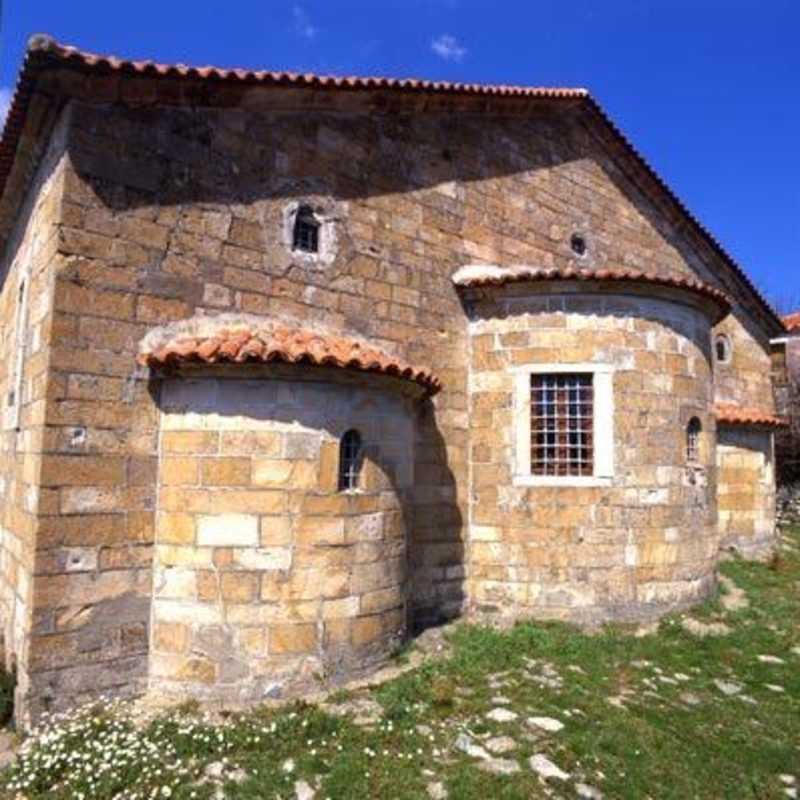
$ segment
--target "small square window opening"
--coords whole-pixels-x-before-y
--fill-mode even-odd
[[[319,235],[320,223],[313,211],[309,206],[301,206],[298,210],[295,218],[293,230],[293,241],[292,246],[294,250],[312,253],[317,253],[319,249]]]

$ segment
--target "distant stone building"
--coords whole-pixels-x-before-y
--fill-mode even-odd
[[[169,66],[94,56],[38,36],[31,40],[0,146],[2,414],[0,596],[7,662],[17,670],[19,722],[101,695],[159,692],[239,703],[286,695],[358,673],[378,663],[414,630],[464,613],[587,621],[648,619],[703,599],[713,590],[721,548],[764,557],[774,545],[773,405],[769,343],[784,327],[735,262],[694,218],[583,90],[497,87]]]
[[[776,460],[780,482],[789,485],[800,484],[800,312],[796,312],[783,318],[787,333],[773,341],[773,379],[778,412],[790,423],[778,431],[776,439]]]

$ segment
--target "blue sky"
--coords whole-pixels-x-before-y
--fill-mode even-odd
[[[800,7],[798,0],[478,0],[259,0],[142,0],[113,3],[103,0],[6,0],[0,36],[0,105],[13,85],[27,36],[42,31],[85,49],[164,61],[337,73],[411,76],[463,81],[588,87],[651,163],[772,299],[800,307]]]

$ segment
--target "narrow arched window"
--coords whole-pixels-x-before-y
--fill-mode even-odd
[[[700,459],[700,436],[702,428],[700,420],[696,417],[692,417],[687,425],[686,444],[686,457],[688,462],[698,462]]]
[[[293,229],[292,246],[294,250],[299,250],[304,252],[315,253],[319,251],[319,235],[320,223],[311,207],[307,205],[301,205],[298,209],[295,217]]]
[[[717,362],[723,364],[727,364],[731,362],[732,349],[731,342],[728,336],[724,334],[719,334],[715,339],[715,357]]]
[[[340,444],[339,473],[339,491],[348,491],[358,488],[360,474],[363,457],[361,436],[358,431],[351,429],[343,434]]]

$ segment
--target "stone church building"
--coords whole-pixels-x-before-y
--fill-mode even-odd
[[[709,596],[721,551],[763,558],[774,543],[773,409],[769,339],[784,335],[782,323],[722,246],[703,228],[584,90],[468,85],[374,78],[342,78],[165,65],[98,56],[37,36],[31,39],[0,145],[0,238],[2,242],[0,397],[0,605],[7,666],[16,670],[18,721],[106,694],[164,693],[234,704],[283,697],[369,670],[417,630],[460,615],[598,622],[651,619]]]

